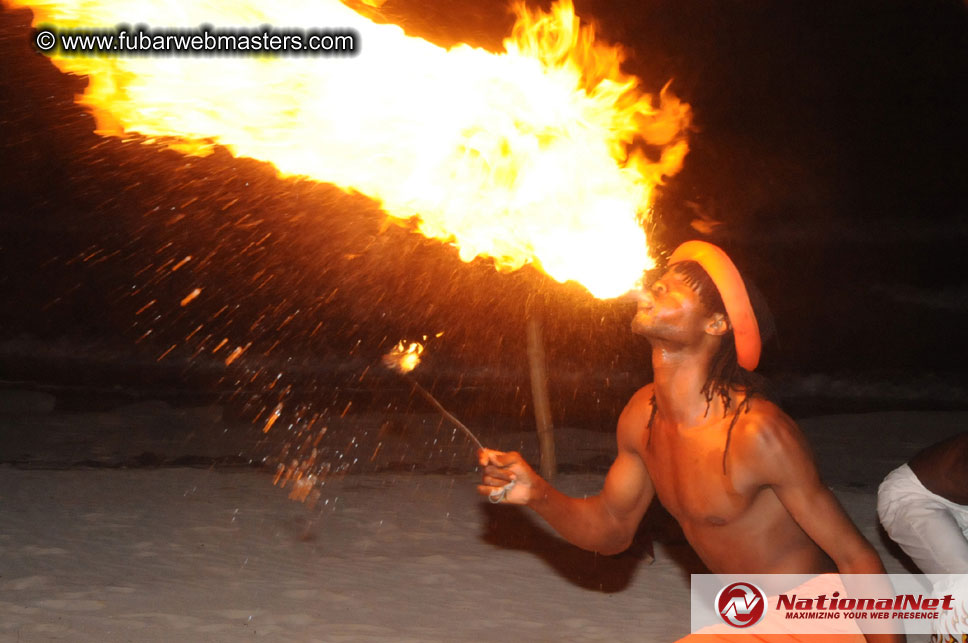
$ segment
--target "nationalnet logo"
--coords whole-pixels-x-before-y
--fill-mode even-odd
[[[747,582],[735,582],[722,588],[716,596],[715,605],[722,620],[733,627],[744,628],[754,625],[760,621],[766,613],[767,605],[767,596],[758,586]]]
[[[846,635],[895,633],[935,635],[938,641],[968,643],[962,639],[968,632],[968,574],[946,574],[924,575],[902,574],[843,575],[835,574],[806,575],[764,574],[721,575],[699,574],[691,576],[691,628],[693,633],[727,635],[744,629],[744,634],[821,634]]]

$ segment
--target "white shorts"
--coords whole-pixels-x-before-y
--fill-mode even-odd
[[[926,489],[907,464],[903,464],[887,475],[879,487],[877,509],[880,520],[891,539],[895,541],[925,574],[968,574],[968,506],[956,504]]]
[[[877,508],[880,521],[889,535],[925,574],[968,574],[968,507],[954,503],[926,489],[906,463],[886,475],[879,488]],[[960,641],[962,634],[968,633],[968,603],[955,606],[955,611],[937,623],[931,640],[937,642]],[[950,591],[965,596],[965,588],[956,586],[948,587],[947,582],[960,583],[964,577],[947,577],[932,579],[936,596],[943,596]]]

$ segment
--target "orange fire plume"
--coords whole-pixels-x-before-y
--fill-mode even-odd
[[[204,0],[12,0],[34,9],[34,24],[60,28],[110,28],[136,20],[154,29],[212,24],[215,28],[272,26],[350,29],[357,31],[359,54],[351,57],[54,56],[54,63],[64,72],[89,76],[89,86],[78,100],[95,114],[99,134],[153,141],[193,154],[205,154],[220,144],[235,154],[271,162],[282,175],[304,176],[374,197],[391,217],[412,222],[423,235],[456,245],[463,260],[489,256],[502,271],[533,263],[560,282],[575,280],[597,297],[614,297],[633,288],[651,263],[643,227],[657,184],[680,169],[686,153],[690,108],[664,89],[658,97],[643,93],[636,78],[621,71],[621,48],[596,41],[593,28],[579,23],[570,0],[560,0],[546,13],[517,5],[517,22],[499,54],[462,44],[448,49],[405,34],[397,25],[376,24],[334,0],[213,1]],[[641,151],[643,143],[658,151],[652,160]]]

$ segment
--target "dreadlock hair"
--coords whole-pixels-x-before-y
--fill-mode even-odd
[[[760,375],[743,368],[738,364],[732,328],[722,336],[719,348],[712,358],[707,378],[701,390],[707,402],[706,411],[707,417],[713,399],[718,395],[722,402],[725,416],[729,413],[732,402],[731,390],[741,390],[744,396],[736,406],[732,419],[728,428],[722,463],[725,476],[728,450],[730,444],[732,431],[739,418],[741,412],[749,412],[754,396],[773,401],[775,396],[768,381]],[[684,283],[697,293],[701,303],[708,313],[726,313],[725,306],[718,290],[711,278],[697,261],[683,261],[672,264],[671,269],[681,276]],[[743,278],[758,325],[763,345],[774,336],[776,330],[772,316],[761,293],[748,279]],[[656,399],[653,392],[651,414],[648,424],[650,442],[652,433],[652,428],[657,412]]]

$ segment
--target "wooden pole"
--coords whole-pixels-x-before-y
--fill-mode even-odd
[[[532,306],[527,321],[527,349],[530,368],[531,385],[540,456],[539,472],[547,481],[552,482],[557,470],[553,429],[548,391],[546,362],[540,320],[534,306]]]

